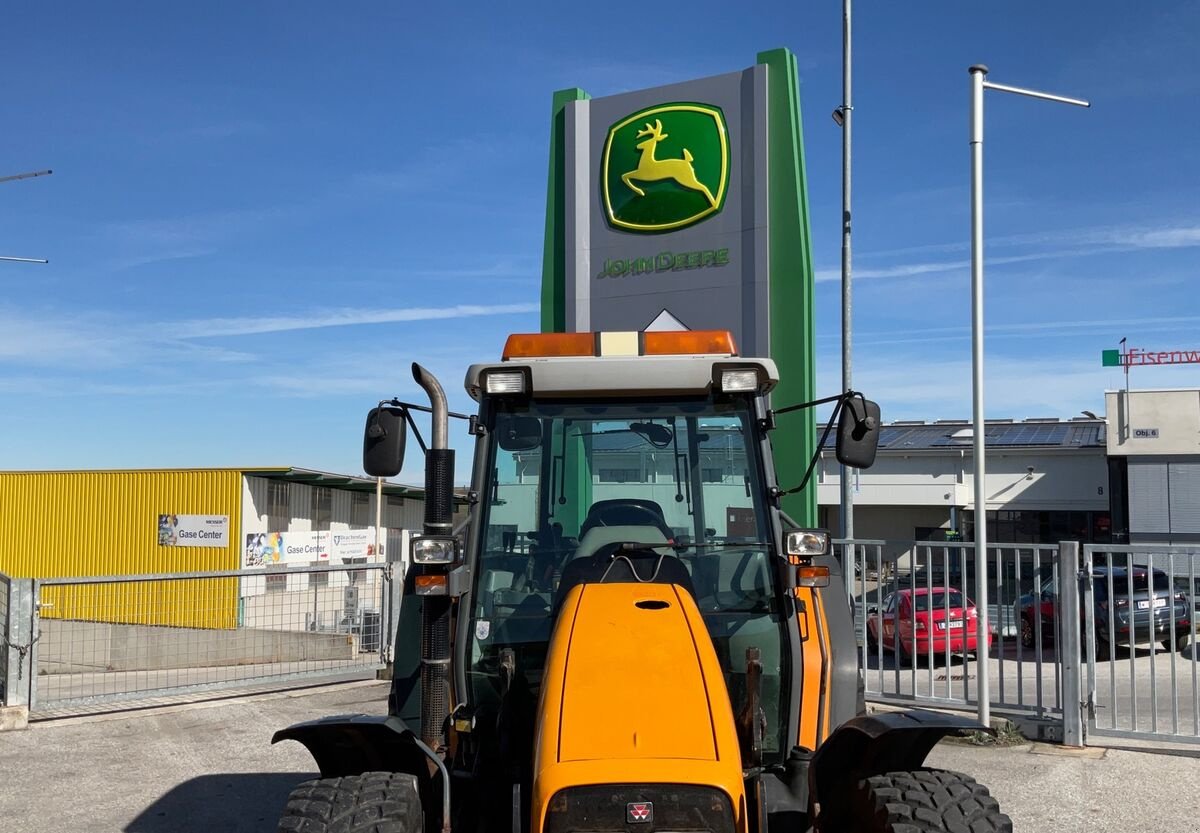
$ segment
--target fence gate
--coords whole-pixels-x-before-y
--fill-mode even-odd
[[[1197,615],[1200,611],[1200,546],[1143,545],[1139,546],[1090,545],[1084,548],[1084,566],[1081,582],[1087,679],[1087,728],[1090,735],[1200,742],[1200,689],[1198,683]]]
[[[979,667],[973,621],[963,612],[974,606],[977,569],[974,543],[864,540],[834,542],[847,558],[841,563],[854,565],[851,594],[868,701],[975,710],[979,675],[987,672],[993,712],[1031,718],[1045,726],[1045,737],[1062,736],[1064,716],[1064,667],[1077,674],[1079,662],[1065,664],[1056,629],[1065,603],[1057,590],[1060,577],[1060,546],[1049,544],[997,544],[987,547],[988,619],[992,632],[987,670]]]
[[[219,689],[256,686],[294,680],[371,677],[389,661],[394,622],[393,565],[384,562],[193,573],[46,579],[33,582],[36,642],[32,660],[36,673],[30,706],[37,712]]]

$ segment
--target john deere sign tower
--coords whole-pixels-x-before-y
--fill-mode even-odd
[[[543,331],[636,330],[675,328],[733,330],[742,354],[774,357],[782,378],[772,398],[778,406],[815,399],[813,277],[798,86],[794,55],[783,49],[760,53],[756,65],[739,72],[593,100],[579,88],[554,94],[542,293]],[[814,448],[815,432],[811,410],[782,417],[773,440],[781,483],[799,483]],[[816,525],[815,487],[788,499],[786,510],[800,524]]]

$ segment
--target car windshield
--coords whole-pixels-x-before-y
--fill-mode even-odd
[[[931,599],[933,610],[943,610],[948,606],[951,610],[964,608],[964,600],[962,594],[958,591],[947,591],[935,590],[930,593],[923,593],[914,595],[914,606],[916,611],[929,611]]]
[[[765,670],[761,689],[769,725],[767,748],[781,755],[789,748],[779,735],[785,703],[779,702],[786,662],[762,484],[754,443],[757,429],[749,398],[721,396],[684,401],[554,402],[493,400],[488,431],[488,463],[494,477],[488,494],[481,496],[478,557],[468,637],[472,640],[467,684],[477,705],[499,700],[499,651],[512,648],[524,681],[537,694],[555,613],[565,594],[564,573],[574,561],[605,556],[623,543],[657,545],[657,553],[678,559],[704,618],[725,671],[735,706],[745,691],[745,648],[760,647]]]

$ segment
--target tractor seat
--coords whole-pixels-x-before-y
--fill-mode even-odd
[[[596,501],[589,509],[587,515],[580,526],[579,535],[581,540],[592,530],[599,527],[642,525],[654,524],[669,541],[673,534],[671,528],[667,525],[663,509],[656,501],[648,499],[630,498],[618,498]]]
[[[682,561],[667,547],[648,548],[640,551],[618,552],[619,544],[626,542],[652,544],[667,543],[664,535],[652,526],[615,526],[594,528],[584,536],[574,558],[565,565],[555,597],[553,612],[555,616],[570,589],[580,584],[595,583],[647,583],[679,585],[695,598],[695,590],[690,573]]]

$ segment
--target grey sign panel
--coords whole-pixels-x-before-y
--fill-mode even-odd
[[[769,328],[766,67],[761,65],[739,72],[603,98],[571,102],[565,110],[566,190],[568,256],[565,295],[566,330],[570,331],[643,330],[665,310],[690,329],[727,329],[733,332],[743,355],[770,356]],[[719,108],[724,115],[728,140],[728,182],[722,209],[684,228],[653,233],[616,228],[607,218],[603,199],[602,166],[605,147],[611,127],[644,109],[670,103],[689,103]]]

